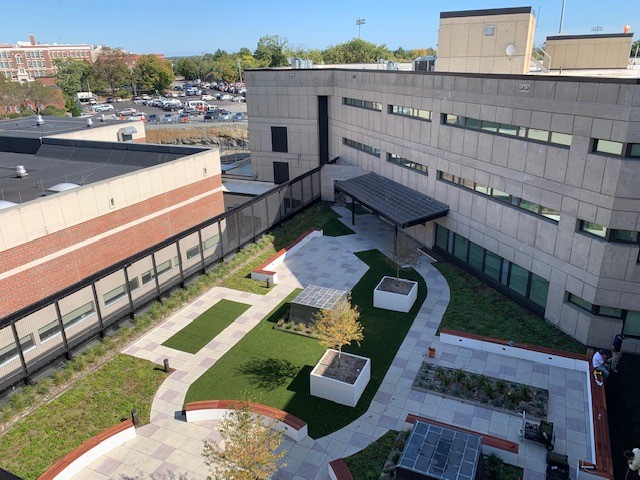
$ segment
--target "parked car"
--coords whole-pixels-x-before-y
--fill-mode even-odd
[[[187,114],[181,113],[178,118],[178,122],[183,123],[188,123],[190,120],[190,116]]]
[[[175,115],[171,113],[166,113],[168,114],[164,114],[161,118],[161,123],[175,123],[176,119],[176,117]]]
[[[226,95],[222,95],[220,99],[223,101],[231,101],[233,100],[233,96],[229,94],[224,94]]]
[[[210,110],[204,113],[203,121],[205,122],[212,121],[217,121],[219,116],[219,111],[214,110]]]
[[[149,100],[152,98],[149,95],[145,94],[143,94],[141,98],[143,99],[141,100]]]
[[[198,115],[203,112],[201,112],[194,107],[185,106],[183,110],[183,114],[192,115]]]
[[[113,111],[115,110],[113,106],[109,104],[98,104],[93,107],[94,112],[104,112]]]
[[[219,120],[222,121],[231,121],[233,117],[234,116],[230,113],[225,113],[227,114],[220,114],[219,116]]]
[[[243,121],[247,120],[247,115],[243,112],[237,112],[232,115],[232,121],[235,122]]]
[[[212,95],[208,94],[204,95],[202,97],[203,102],[204,101],[212,101],[216,98]]]
[[[158,123],[160,120],[160,116],[157,114],[150,114],[147,118],[147,123]]]
[[[129,116],[134,115],[137,111],[136,109],[132,108],[124,108],[120,113],[120,115],[125,116]]]

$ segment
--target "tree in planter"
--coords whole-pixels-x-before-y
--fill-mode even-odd
[[[277,463],[288,453],[284,450],[277,451],[282,442],[283,432],[274,429],[275,422],[263,422],[261,418],[256,418],[249,410],[245,404],[227,414],[220,422],[219,429],[223,442],[222,447],[205,439],[202,455],[213,480],[265,480],[272,477],[278,469]]]
[[[396,270],[396,278],[399,278],[400,270],[411,268],[417,261],[420,256],[420,253],[415,242],[411,238],[404,234],[395,235],[391,248],[390,256],[388,258],[389,265]]]
[[[338,350],[338,365],[340,361],[341,350],[344,346],[348,345],[355,341],[360,347],[360,343],[363,339],[363,327],[359,320],[360,314],[356,306],[352,306],[349,298],[345,298],[335,303],[333,307],[321,310],[315,315],[316,320],[312,327],[312,333],[324,347]]]

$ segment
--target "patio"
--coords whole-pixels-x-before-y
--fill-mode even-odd
[[[321,237],[314,239],[278,267],[279,283],[266,295],[257,295],[218,287],[209,291],[124,352],[160,363],[167,357],[176,370],[161,386],[152,406],[151,423],[138,429],[137,437],[92,463],[74,478],[98,479],[130,477],[137,478],[167,478],[171,475],[203,480],[207,473],[199,456],[204,438],[218,439],[215,421],[187,424],[181,416],[185,395],[190,385],[277,305],[296,288],[314,285],[350,290],[368,268],[354,253],[370,249],[388,250],[395,230],[371,215],[362,215],[352,228],[357,234],[338,237]],[[412,390],[411,385],[421,363],[425,360],[427,348],[435,345],[437,353],[434,363],[549,389],[549,420],[554,422],[556,430],[556,452],[568,455],[572,467],[580,459],[591,459],[592,444],[586,373],[439,342],[436,332],[449,300],[449,289],[443,276],[428,263],[426,255],[415,268],[427,281],[428,295],[368,409],[359,419],[332,434],[316,439],[308,437],[297,443],[285,439],[283,446],[289,450],[286,467],[281,470],[281,478],[308,480],[329,478],[327,468],[329,461],[356,453],[390,429],[408,429],[407,414],[419,415],[454,425],[505,438],[521,444],[516,463],[524,468],[527,480],[544,478],[546,449],[543,445],[518,440],[519,417]],[[161,344],[221,299],[250,304],[250,308],[197,353],[190,354],[165,347]],[[349,224],[350,212],[345,208],[336,207],[345,224]]]

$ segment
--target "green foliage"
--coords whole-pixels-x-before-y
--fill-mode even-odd
[[[35,479],[55,461],[91,437],[129,417],[132,409],[137,407],[142,424],[148,422],[152,399],[166,375],[151,362],[125,355],[117,355],[102,368],[86,377],[56,399],[36,409],[33,413],[14,424],[1,439],[0,446],[0,466],[26,479]],[[21,402],[25,407],[34,390],[29,390],[27,395],[23,393]]]
[[[450,289],[450,300],[440,325],[440,329],[446,328],[510,341],[511,340],[527,344],[547,347],[574,353],[585,354],[585,346],[564,333],[542,318],[526,309],[472,275],[445,260],[433,264],[446,279]]]
[[[83,60],[75,60],[71,59],[63,60],[59,59],[55,61],[58,71],[55,77],[56,85],[61,88],[64,94],[69,97],[75,97],[78,92],[83,91],[91,91],[91,89],[98,90],[99,86],[96,78],[96,74],[93,65],[87,61]]]
[[[57,108],[57,107],[50,105],[42,109],[41,114],[47,116],[56,116],[61,117],[65,115],[65,110]]]
[[[636,41],[632,43],[632,46],[630,52],[630,56],[631,58],[635,58],[637,54],[638,58],[640,58],[640,40],[636,40]]]
[[[174,78],[174,74],[169,62],[159,58],[156,55],[151,54],[141,56],[134,69],[133,74],[136,83],[142,90],[162,92],[173,84]]]
[[[386,45],[377,45],[359,38],[355,38],[347,42],[328,47],[325,51],[323,55],[325,62],[331,64],[338,63],[374,63],[381,59],[390,59],[392,55]]]
[[[390,430],[381,437],[359,452],[344,459],[354,479],[363,480],[378,480],[382,472],[387,459],[396,442],[398,436],[398,432],[394,430]]]
[[[374,250],[355,254],[370,267],[352,291],[352,301],[360,307],[360,320],[366,333],[360,347],[354,345],[345,347],[344,351],[371,358],[371,380],[357,406],[353,408],[311,396],[309,392],[309,373],[311,366],[316,364],[326,350],[314,339],[274,329],[273,325],[288,313],[289,307],[287,303],[300,292],[296,290],[245,336],[197,380],[190,387],[186,397],[186,402],[216,398],[240,399],[248,392],[252,400],[284,410],[307,422],[310,435],[315,438],[328,434],[352,422],[366,411],[426,296],[426,285],[422,276],[412,270],[402,273],[406,277],[419,282],[418,298],[410,313],[405,313],[373,308],[373,290],[383,275],[389,275],[392,271],[385,261],[382,252]],[[264,389],[251,372],[262,372],[283,362],[293,364],[298,375],[290,376],[291,369],[286,369],[272,389]],[[274,377],[284,371],[277,368]]]
[[[503,461],[494,452],[485,458],[484,480],[501,480],[502,472],[502,467]]]
[[[78,101],[75,99],[71,97],[67,97],[65,101],[65,107],[67,110],[69,112],[75,117],[82,115],[82,113],[81,109],[78,105]]]
[[[200,77],[199,66],[196,62],[196,58],[197,58],[200,63],[201,61],[200,57],[184,57],[177,60],[174,64],[174,69],[175,73],[182,76],[187,80],[194,80]]]
[[[254,55],[255,58],[260,61],[265,62],[267,67],[279,67],[288,65],[285,52],[288,47],[288,40],[284,37],[276,35],[264,36],[259,39]]]
[[[162,345],[171,348],[194,354],[196,353],[227,327],[233,323],[240,315],[250,308],[251,305],[244,304],[222,299],[178,332],[164,342]]]
[[[113,94],[124,86],[131,84],[132,77],[130,69],[126,62],[126,55],[122,50],[105,48],[94,64],[94,69],[99,80],[105,83],[111,93]]]

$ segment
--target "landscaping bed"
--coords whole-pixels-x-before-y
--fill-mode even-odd
[[[556,349],[568,352],[584,354],[586,347],[545,320],[509,298],[473,275],[445,260],[441,256],[431,253],[440,260],[432,265],[445,277],[450,289],[450,300],[439,328],[455,330],[527,344]]]
[[[119,353],[101,369],[85,377],[56,399],[36,409],[33,413],[17,422],[0,439],[0,466],[27,480],[36,478],[61,457],[102,431],[130,417],[134,407],[139,413],[139,419],[142,424],[148,423],[152,400],[158,388],[168,375],[152,362]]]
[[[423,278],[413,270],[408,270],[401,275],[419,283],[418,299],[409,314],[373,308],[373,290],[383,275],[393,275],[394,271],[388,266],[382,253],[374,250],[355,254],[370,267],[352,291],[352,303],[361,307],[360,321],[364,328],[364,339],[359,347],[355,345],[344,348],[345,352],[371,358],[371,379],[355,409],[310,395],[310,372],[326,351],[317,340],[300,335],[291,335],[273,328],[278,319],[286,318],[289,307],[288,303],[302,290],[295,290],[288,297],[197,380],[190,386],[185,402],[215,399],[250,400],[284,410],[308,423],[309,435],[316,438],[329,434],[347,425],[364,414],[381,383],[426,296],[426,285]]]
[[[349,355],[341,355],[338,359],[338,352],[334,351],[330,351],[325,354],[324,360],[317,365],[315,373],[324,377],[351,384],[355,382],[366,363],[366,359]]]
[[[390,430],[364,449],[344,459],[354,479],[359,480],[391,480],[395,478],[395,466],[400,457],[405,445],[408,432],[399,432],[394,430]]]
[[[514,415],[526,410],[527,416],[539,419],[546,419],[548,410],[548,391],[543,389],[519,383],[502,380],[487,376],[455,369],[423,363],[415,378],[413,385],[414,389],[486,406]]]

